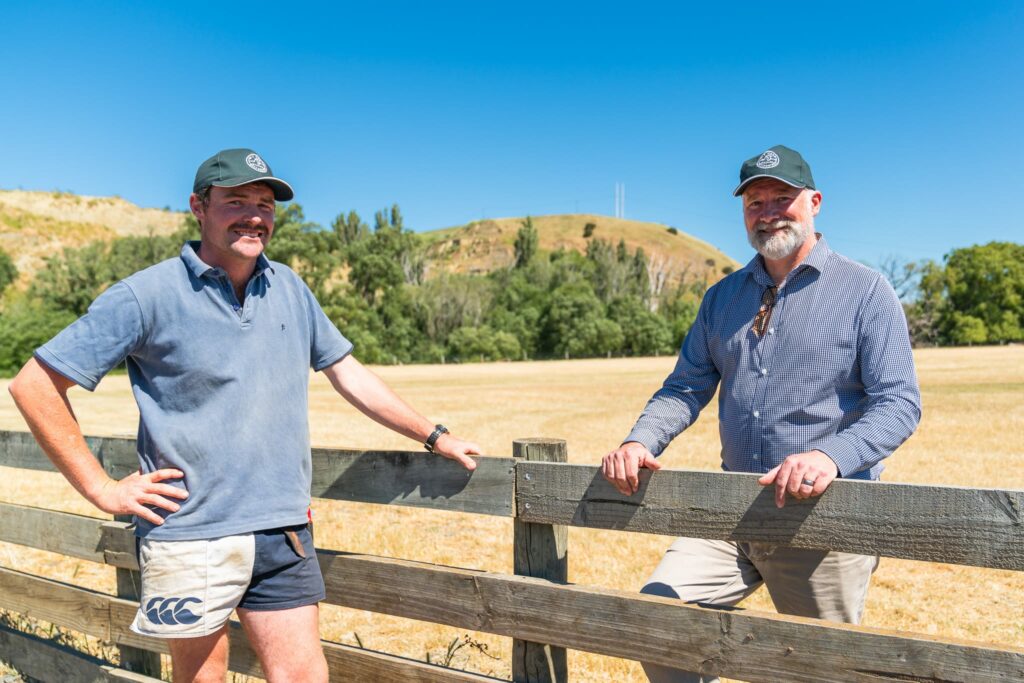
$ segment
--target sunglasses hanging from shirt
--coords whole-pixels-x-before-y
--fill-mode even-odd
[[[777,286],[771,286],[767,288],[762,296],[760,308],[754,318],[751,329],[754,334],[759,337],[763,336],[766,330],[771,317],[772,311],[776,300]]]

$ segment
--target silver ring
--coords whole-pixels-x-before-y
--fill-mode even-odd
[[[802,484],[804,485],[813,487],[815,485],[815,481],[806,479],[802,479]]]

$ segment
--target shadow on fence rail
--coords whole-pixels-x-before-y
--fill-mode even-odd
[[[567,526],[781,544],[1024,571],[1024,492],[837,480],[820,499],[790,502],[780,511],[754,475],[688,471],[643,472],[640,491],[627,499],[604,481],[596,467],[565,464],[565,443],[529,438],[514,442],[514,458],[479,458],[475,472],[423,453],[313,449],[314,497],[460,511],[515,518],[514,575],[319,549],[328,603],[513,637],[512,675],[515,681],[567,681],[566,648],[702,671],[750,681],[1024,681],[1024,649],[959,641],[748,610],[711,609],[652,596],[566,583]],[[127,597],[138,580],[133,537],[129,524],[0,502],[0,540],[117,567],[118,597],[0,567],[0,608],[118,644],[123,668],[0,625],[0,659],[43,681],[154,681],[166,645],[127,630],[138,604]],[[493,678],[392,655],[324,641],[332,681],[497,681]],[[55,470],[28,433],[0,431],[0,466]],[[121,477],[138,467],[132,439],[89,437],[89,446],[111,476]],[[231,671],[260,676],[259,664],[235,623],[231,635]]]

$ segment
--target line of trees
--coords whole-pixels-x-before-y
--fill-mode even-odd
[[[1024,245],[1010,242],[992,242],[953,250],[940,262],[930,261],[904,263],[891,259],[881,264],[881,270],[890,280],[903,301],[913,342],[917,346],[993,344],[1024,342]]]
[[[693,322],[711,271],[674,278],[662,260],[605,240],[589,238],[585,253],[563,250],[542,254],[533,221],[527,217],[516,235],[513,266],[483,275],[440,273],[427,278],[426,242],[405,227],[399,206],[375,213],[372,228],[353,211],[337,216],[328,230],[305,220],[301,205],[278,206],[274,236],[267,249],[268,258],[291,265],[310,287],[333,322],[355,343],[362,361],[378,364],[673,354]],[[891,260],[881,266],[903,299],[912,336],[916,345],[974,344],[1024,341],[1024,246],[1012,243],[993,243],[954,250],[942,262],[901,263]],[[176,256],[185,239],[199,239],[198,226],[190,216],[181,232],[168,236],[127,237],[64,250],[48,259],[25,292],[9,292],[0,299],[0,375],[14,374],[37,347],[86,311],[91,301],[110,284],[156,262]],[[8,255],[0,251],[0,294],[18,276]]]

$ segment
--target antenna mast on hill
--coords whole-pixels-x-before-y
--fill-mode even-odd
[[[615,183],[615,218],[625,218],[625,187],[624,183]]]

